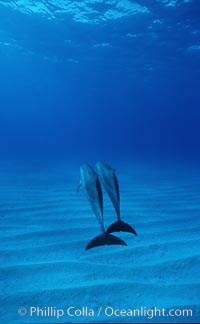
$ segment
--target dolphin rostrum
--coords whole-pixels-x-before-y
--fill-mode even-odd
[[[106,232],[104,227],[103,216],[103,199],[101,185],[97,174],[93,169],[92,167],[87,164],[85,164],[80,167],[80,186],[83,186],[87,195],[90,205],[95,215],[100,226],[100,227],[102,234],[99,235],[92,239],[86,247],[86,250],[97,246],[108,245],[127,245],[124,241],[117,237]]]
[[[107,193],[113,205],[117,215],[118,220],[114,223],[109,226],[106,232],[108,233],[124,231],[122,232],[129,232],[134,234],[137,235],[135,229],[128,224],[124,222],[121,220],[120,211],[120,197],[119,186],[117,178],[115,174],[115,170],[110,166],[107,164],[103,162],[98,162],[96,165],[100,180],[104,186]]]

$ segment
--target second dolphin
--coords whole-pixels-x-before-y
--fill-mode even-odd
[[[96,165],[97,170],[101,181],[104,186],[107,193],[111,200],[116,212],[118,220],[114,223],[109,226],[106,232],[109,233],[122,231],[123,232],[129,232],[133,234],[137,235],[135,229],[128,224],[124,222],[121,220],[120,211],[120,197],[119,186],[118,181],[115,174],[115,170],[110,166],[107,164],[103,162],[98,162]]]

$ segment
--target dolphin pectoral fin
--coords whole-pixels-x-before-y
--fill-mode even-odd
[[[127,232],[131,233],[135,235],[137,235],[137,233],[133,227],[126,223],[120,220],[110,225],[107,230],[106,233],[118,232],[122,231],[123,232]]]
[[[89,242],[90,243],[86,246],[86,250],[88,250],[95,247],[99,246],[110,245],[123,245],[127,246],[127,245],[124,241],[117,237],[113,235],[105,233],[97,236]]]

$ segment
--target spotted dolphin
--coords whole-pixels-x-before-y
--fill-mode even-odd
[[[97,236],[89,242],[87,246],[86,245],[86,250],[87,250],[94,247],[106,245],[127,245],[124,241],[117,237],[106,232],[105,229],[103,219],[103,198],[101,186],[99,179],[97,174],[90,165],[86,164],[85,164],[80,167],[80,186],[84,187],[87,197],[93,212],[95,215],[99,224],[101,230],[101,234]]]
[[[104,187],[114,207],[117,217],[118,221],[114,223],[109,226],[106,232],[109,233],[122,231],[123,232],[129,232],[133,234],[138,235],[137,234],[134,228],[121,220],[120,211],[120,195],[119,186],[117,178],[115,174],[115,169],[103,162],[97,162],[96,165],[97,171],[99,175],[100,180]]]

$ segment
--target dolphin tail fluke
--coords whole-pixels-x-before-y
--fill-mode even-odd
[[[120,220],[118,220],[118,221],[110,225],[107,230],[106,233],[118,232],[122,231],[123,232],[127,232],[131,233],[135,235],[137,235],[137,233],[133,227],[126,223]]]
[[[113,235],[106,233],[97,236],[89,242],[87,246],[86,245],[86,250],[88,250],[95,247],[99,246],[110,245],[127,245],[124,241],[117,237]]]

